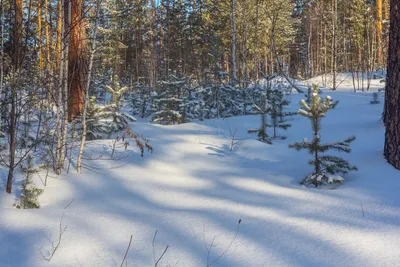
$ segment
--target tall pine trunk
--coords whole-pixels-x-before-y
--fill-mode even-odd
[[[68,120],[71,121],[82,114],[85,95],[85,89],[87,78],[87,72],[86,37],[84,10],[84,0],[71,0],[71,10],[69,11],[71,14],[71,22],[69,34],[68,72],[68,113]]]
[[[385,137],[384,155],[388,162],[396,168],[400,170],[400,81],[399,83],[400,77],[400,2],[397,0],[391,0],[390,19],[389,44],[389,48],[387,66],[387,79],[385,95],[385,106],[384,119],[386,128]]]

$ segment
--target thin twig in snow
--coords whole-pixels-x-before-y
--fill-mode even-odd
[[[59,227],[59,234],[57,242],[56,241],[52,241],[49,239],[48,239],[51,244],[52,248],[48,251],[47,250],[48,256],[45,256],[42,251],[42,248],[39,249],[39,250],[41,254],[42,258],[48,262],[50,262],[53,257],[59,248],[62,240],[63,235],[65,232],[67,228],[67,226],[64,227],[63,224],[64,213],[63,213],[60,220]]]
[[[152,245],[153,249],[153,253],[154,267],[157,267],[158,263],[159,263],[166,253],[169,247],[169,245],[167,245],[160,257],[159,257],[157,261],[155,255],[155,242],[158,230],[156,230],[155,235],[154,234]]]
[[[121,267],[123,267],[123,265],[126,260],[126,258],[127,256],[131,245],[132,239],[133,236],[131,234],[130,239],[130,240],[127,248],[122,262],[120,266]]]

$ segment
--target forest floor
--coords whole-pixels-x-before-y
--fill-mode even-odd
[[[309,120],[298,116],[290,117],[292,127],[287,131],[280,131],[287,139],[274,141],[273,146],[256,141],[256,135],[247,133],[247,129],[259,127],[260,116],[246,116],[168,126],[155,125],[143,120],[133,124],[133,129],[149,138],[155,153],[146,153],[143,159],[132,143],[126,151],[120,147],[115,156],[118,160],[109,160],[111,140],[88,142],[86,150],[94,159],[102,154],[102,160],[85,160],[86,168],[80,176],[71,166],[70,173],[49,179],[47,188],[40,198],[41,208],[36,210],[19,210],[13,207],[16,195],[7,195],[2,188],[0,194],[0,266],[24,267],[65,266],[103,267],[120,266],[132,235],[126,266],[153,266],[168,245],[168,249],[158,265],[191,267],[214,266],[398,266],[400,261],[400,172],[391,167],[383,158],[384,128],[380,119],[384,103],[370,105],[371,93],[353,93],[351,81],[345,80],[336,92],[324,90],[324,96],[328,94],[340,102],[336,109],[329,112],[324,120],[321,135],[322,141],[337,141],[356,134],[352,153],[341,155],[359,168],[359,172],[352,172],[345,176],[345,183],[334,189],[322,189],[306,188],[298,183],[313,169],[306,163],[311,155],[288,148],[288,144],[312,137]],[[63,217],[61,228],[66,227],[59,246],[50,262],[43,259],[40,251],[46,256],[58,240],[62,213]],[[241,143],[230,150],[229,139],[229,127],[238,129],[237,136]],[[297,94],[291,96],[290,110],[295,111],[299,108],[299,101],[303,95]],[[374,80],[372,92],[383,86],[378,80]],[[19,177],[15,181],[15,189],[20,184]],[[3,181],[7,170],[1,169]]]

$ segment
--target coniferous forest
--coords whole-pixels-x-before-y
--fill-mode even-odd
[[[400,260],[400,220],[397,190],[400,178],[400,0],[28,0],[0,0],[0,248],[0,266],[264,266],[396,266]]]

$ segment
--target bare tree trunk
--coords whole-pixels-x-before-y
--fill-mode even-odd
[[[70,7],[69,11],[71,19],[70,22],[71,22],[69,34],[69,38],[68,69],[69,67],[68,76],[68,82],[69,86],[68,95],[68,120],[71,121],[82,114],[86,81],[87,71],[86,39],[86,32],[84,20],[84,0],[70,0]]]
[[[64,29],[65,47],[64,62],[64,66],[65,70],[64,71],[62,100],[63,108],[62,136],[62,141],[61,145],[59,166],[58,167],[60,173],[65,164],[65,152],[67,144],[67,139],[69,112],[68,113],[69,108],[68,101],[69,90],[70,82],[69,84],[70,70],[69,66],[70,64],[69,60],[70,46],[70,30],[72,26],[71,23],[71,0],[66,0],[68,1],[63,3],[65,4],[64,11],[64,20],[66,17],[66,21],[64,21]]]
[[[89,93],[90,83],[94,58],[96,46],[96,40],[98,24],[98,19],[99,17],[101,0],[97,0],[96,7],[96,16],[94,26],[92,40],[93,38],[90,54],[89,66],[88,71],[88,75],[86,87],[85,99],[82,118],[82,134],[79,152],[77,162],[77,172],[80,173],[81,171],[81,163],[83,152],[84,146],[86,139],[87,124],[86,123],[87,110],[89,99]]]
[[[38,30],[37,28],[38,34],[38,44],[39,62],[39,71],[40,71],[39,75],[42,75],[43,73],[43,63],[42,44],[42,16],[41,12],[42,6],[42,1],[38,1],[37,14],[37,24]]]
[[[155,36],[156,28],[156,19],[155,8],[156,8],[155,4],[155,0],[151,0],[151,36],[151,50],[150,71],[149,75],[150,81],[150,88],[154,88],[156,84],[156,74],[157,56],[156,47],[157,45]]]
[[[52,104],[53,100],[53,92],[52,88],[53,80],[53,69],[50,64],[51,57],[50,52],[50,42],[49,27],[50,23],[49,18],[49,10],[48,0],[44,0],[45,7],[44,11],[45,21],[45,39],[46,41],[45,46],[46,58],[46,62],[45,66],[48,73],[47,84],[48,98],[48,102],[49,106]]]
[[[385,101],[384,120],[386,128],[385,137],[384,155],[387,161],[396,168],[400,170],[400,85],[399,81],[400,73],[400,2],[397,0],[391,0],[390,19],[390,31],[387,73],[387,80],[385,94]]]
[[[254,47],[254,80],[258,81],[258,72],[259,74],[258,66],[257,49],[258,33],[259,15],[259,0],[257,0],[256,3],[256,21],[255,30]]]
[[[382,0],[376,0],[376,18],[375,22],[376,26],[376,32],[377,52],[377,62],[379,67],[382,66],[383,61],[382,50]]]
[[[242,11],[241,14],[241,51],[241,79],[244,81],[248,81],[249,77],[248,71],[247,56],[247,46],[246,48],[247,42],[247,31],[246,12],[247,12],[246,8],[246,4],[244,1],[241,6]],[[246,83],[242,85],[246,87]]]
[[[313,72],[312,55],[312,48],[311,44],[312,40],[312,24],[310,21],[308,31],[309,31],[308,42],[307,56],[308,68],[308,76],[311,77],[313,76]]]
[[[23,7],[22,0],[14,0],[15,19],[14,30],[14,35],[13,68],[13,72],[11,94],[11,109],[9,117],[9,169],[6,188],[6,193],[11,193],[12,189],[12,184],[14,172],[15,165],[16,147],[16,143],[17,125],[16,121],[17,89],[16,78],[22,64],[23,24],[22,20],[23,16]]]
[[[0,39],[1,37],[0,46],[0,100],[2,100],[3,89],[4,75],[4,13],[3,0],[1,0],[0,3]],[[0,131],[2,127],[2,121],[0,117]]]
[[[337,61],[337,0],[332,0],[332,15],[333,27],[332,32],[333,36],[332,41],[332,90],[336,90],[336,81]]]
[[[235,7],[235,0],[232,0],[231,5],[232,3],[232,15],[231,13],[232,19],[232,34],[231,47],[232,45],[231,51],[232,71],[232,82],[235,83],[236,83],[237,79],[236,60],[236,17],[235,12],[236,14]]]
[[[57,54],[56,59],[57,65],[60,61],[61,63],[62,58],[61,53],[63,49],[62,46],[62,42],[64,38],[63,31],[64,24],[63,23],[63,11],[64,5],[63,0],[58,0],[58,4],[57,7],[58,11],[57,24],[57,29],[56,48],[56,52]],[[62,79],[62,76],[60,76],[60,79]]]
[[[62,154],[62,122],[63,108],[62,110],[63,102],[63,93],[64,83],[66,79],[64,79],[64,74],[65,62],[66,58],[64,55],[64,51],[67,47],[66,42],[64,42],[65,30],[65,25],[63,17],[64,12],[63,11],[64,5],[63,0],[59,0],[58,8],[59,8],[58,13],[60,17],[58,18],[57,31],[57,58],[60,62],[59,71],[59,80],[57,97],[56,110],[56,159],[55,170],[58,175],[61,174],[62,165],[61,164],[63,155]],[[60,41],[63,40],[63,42]]]
[[[12,86],[11,99],[11,109],[9,119],[9,135],[10,139],[9,148],[9,169],[6,188],[6,192],[10,194],[11,194],[13,177],[14,173],[15,164],[16,144],[16,126],[17,128],[16,121],[16,87],[15,78],[14,76],[13,81],[14,81]]]

